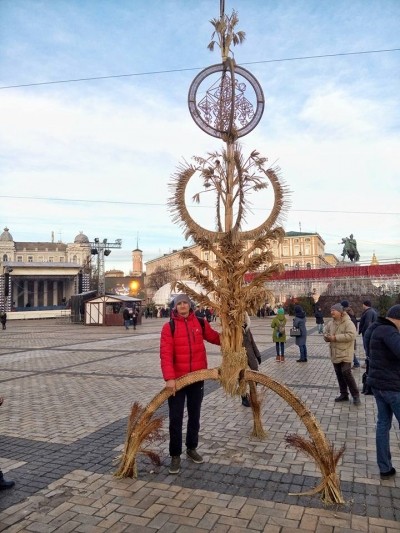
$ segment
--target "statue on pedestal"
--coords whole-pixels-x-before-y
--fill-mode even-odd
[[[359,261],[360,257],[360,256],[357,249],[357,243],[354,237],[352,233],[349,237],[342,238],[343,250],[341,254],[342,257],[344,262],[346,255],[350,260],[351,262],[355,262]]]

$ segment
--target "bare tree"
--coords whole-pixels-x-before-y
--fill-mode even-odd
[[[148,276],[147,281],[147,287],[152,290],[156,291],[169,282],[173,281],[173,276],[170,270],[159,266],[155,270],[152,274]]]

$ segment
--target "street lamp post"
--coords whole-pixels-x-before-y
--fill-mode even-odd
[[[105,238],[101,242],[99,238],[95,238],[93,242],[90,243],[91,247],[91,255],[97,255],[97,262],[98,284],[98,295],[102,297],[105,293],[105,278],[104,257],[110,255],[112,249],[121,248],[122,244],[122,240],[117,238],[115,242],[110,242]]]

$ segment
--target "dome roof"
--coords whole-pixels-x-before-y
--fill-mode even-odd
[[[6,227],[3,232],[0,236],[0,241],[5,242],[13,242],[13,238],[11,234],[9,233],[9,229]]]
[[[171,299],[176,296],[177,292],[171,292],[171,284],[167,283],[157,290],[153,297],[153,301],[155,305],[160,306],[164,306],[168,305]],[[199,293],[205,293],[203,287],[190,280],[182,280],[180,281],[190,288],[197,291]]]
[[[88,238],[83,232],[84,231],[80,231],[80,233],[75,237],[74,242],[74,243],[83,244],[87,244],[89,243],[89,239]]]

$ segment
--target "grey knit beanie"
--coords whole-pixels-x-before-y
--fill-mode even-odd
[[[182,302],[186,302],[190,305],[191,305],[191,301],[189,297],[185,294],[179,294],[175,297],[174,302],[174,308],[176,308],[179,303]]]
[[[343,306],[339,303],[337,303],[331,306],[331,310],[335,310],[341,313],[343,312]]]

